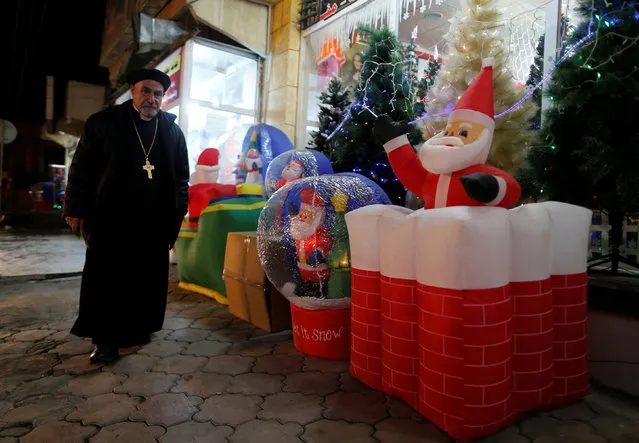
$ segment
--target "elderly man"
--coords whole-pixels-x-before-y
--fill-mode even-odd
[[[175,115],[161,111],[162,99],[171,82],[167,75],[156,69],[142,69],[128,75],[133,99],[94,114],[87,121],[70,168],[63,212],[68,224],[74,232],[81,231],[87,245],[86,257],[81,286],[79,315],[71,331],[75,336],[92,337],[95,348],[89,359],[94,363],[109,363],[119,358],[119,348],[149,343],[151,333],[162,329],[166,307],[169,259],[168,255],[178,235],[181,222],[187,211],[188,197],[189,163],[184,135],[175,122]]]

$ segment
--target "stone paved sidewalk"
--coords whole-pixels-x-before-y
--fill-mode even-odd
[[[230,315],[226,308],[205,297],[177,289],[171,284],[170,301],[164,326],[149,345],[128,350],[120,361],[110,366],[91,366],[86,358],[92,344],[68,334],[77,305],[78,278],[59,282],[42,282],[18,285],[0,290],[0,400],[0,443],[113,443],[185,443],[189,442],[274,443],[304,442],[311,443],[442,443],[453,441],[400,401],[369,389],[349,376],[347,361],[333,361],[304,356],[293,348],[291,333],[267,334]],[[596,392],[579,403],[548,412],[527,415],[497,435],[481,440],[485,443],[581,443],[639,443],[639,408],[629,402]]]
[[[7,233],[0,231],[0,279],[11,277],[19,277],[31,275],[42,275],[76,273],[81,272],[83,268],[86,248],[83,240],[72,234],[38,235],[19,233]]]

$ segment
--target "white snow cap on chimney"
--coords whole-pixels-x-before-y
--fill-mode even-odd
[[[482,68],[487,67],[493,67],[494,65],[495,59],[491,57],[487,58],[484,58],[482,61]]]

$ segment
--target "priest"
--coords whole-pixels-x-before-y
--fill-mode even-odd
[[[92,363],[108,363],[119,359],[119,348],[141,345],[150,342],[150,334],[162,328],[167,300],[169,253],[175,242],[188,207],[189,162],[184,134],[175,122],[176,116],[161,110],[162,100],[172,81],[166,74],[156,69],[143,69],[128,74],[132,99],[122,104],[108,108],[90,116],[86,123],[70,167],[63,211],[67,223],[74,232],[81,232],[87,245],[80,295],[79,315],[71,331],[75,336],[92,338],[95,348],[90,357]]]

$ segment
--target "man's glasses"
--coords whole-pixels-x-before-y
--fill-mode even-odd
[[[143,97],[147,98],[152,95],[156,98],[162,98],[164,95],[164,91],[160,90],[158,90],[154,91],[148,88],[144,87],[143,87],[141,91]]]

